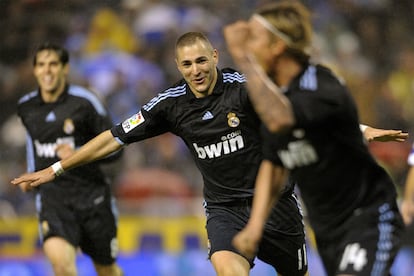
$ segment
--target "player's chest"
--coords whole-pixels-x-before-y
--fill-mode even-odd
[[[74,135],[75,131],[85,127],[87,120],[87,114],[81,106],[77,105],[45,105],[34,109],[25,115],[24,121],[27,129],[28,129],[31,136],[41,138],[48,139],[48,137],[61,136],[69,136]]]
[[[240,131],[240,129],[249,128],[253,125],[253,117],[249,118],[244,106],[235,103],[211,102],[201,104],[197,103],[191,104],[186,107],[180,115],[177,122],[178,130],[178,134],[188,141],[206,142],[213,140],[220,140],[236,131]]]

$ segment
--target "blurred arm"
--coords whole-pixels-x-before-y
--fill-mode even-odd
[[[290,102],[281,92],[278,86],[270,80],[254,57],[254,56],[248,53],[246,45],[249,32],[247,22],[241,21],[224,27],[224,34],[229,52],[235,63],[247,78],[247,87],[249,91],[249,96],[256,111],[262,121],[271,132],[276,132],[284,130],[294,126],[295,120]]]
[[[262,236],[265,223],[283,188],[286,180],[287,172],[284,168],[274,166],[270,161],[264,160],[260,167],[256,181],[255,191],[251,215],[249,220],[244,229],[235,236],[233,240],[234,246],[244,255],[249,258],[253,258],[255,256],[259,242]]]

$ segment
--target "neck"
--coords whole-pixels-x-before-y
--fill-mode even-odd
[[[59,97],[63,92],[65,88],[65,84],[63,84],[63,85],[54,90],[45,91],[45,90],[40,89],[40,91],[43,101],[48,103],[57,101],[57,100]]]
[[[208,95],[211,95],[212,94],[214,89],[217,82],[218,74],[216,69],[213,79],[213,80],[210,86],[208,91]]]

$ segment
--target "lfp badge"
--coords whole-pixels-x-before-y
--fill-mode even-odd
[[[136,127],[143,123],[145,120],[145,119],[141,113],[140,111],[139,113],[135,114],[126,120],[122,123],[122,127],[125,133],[127,133],[134,129]]]

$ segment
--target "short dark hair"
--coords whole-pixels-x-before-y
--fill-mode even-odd
[[[176,42],[176,50],[184,46],[187,46],[195,44],[197,41],[201,41],[203,42],[209,47],[213,50],[213,45],[212,47],[211,43],[207,37],[207,36],[200,32],[188,32],[186,33],[185,33],[178,38]]]
[[[33,65],[36,65],[37,59],[37,54],[42,51],[47,50],[55,52],[58,56],[60,61],[63,65],[66,65],[69,61],[69,54],[67,50],[63,47],[57,44],[50,42],[45,42],[41,44],[36,48],[35,53],[33,59]]]

